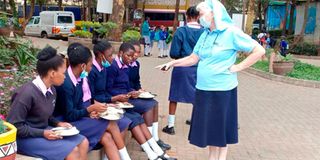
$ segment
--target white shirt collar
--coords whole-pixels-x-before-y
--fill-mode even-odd
[[[49,92],[52,94],[54,93],[52,91],[51,88],[46,88],[45,84],[44,83],[40,77],[41,76],[38,76],[32,81],[35,86],[46,96],[46,93]]]

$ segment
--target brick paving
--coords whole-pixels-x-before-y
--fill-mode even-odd
[[[228,160],[320,160],[320,100],[320,90],[318,89],[301,87],[268,80],[243,72],[238,75],[240,83],[238,88],[239,100],[239,120],[240,126],[239,135],[240,143],[236,145],[231,145],[229,150]],[[160,103],[160,114],[159,123],[160,129],[167,124],[168,104],[167,98],[171,74],[162,72],[153,68],[157,65],[169,61],[169,59],[158,59],[155,54],[153,57],[144,57],[140,58],[141,66],[141,78],[143,88],[158,95],[157,99]],[[187,138],[189,130],[189,126],[185,125],[185,120],[191,116],[191,105],[179,104],[177,112],[176,125],[176,135],[172,136],[159,132],[161,139],[171,144],[173,148],[167,153],[181,160],[203,160],[207,159],[207,150],[198,148],[193,146],[188,143]],[[128,145],[128,149],[133,160],[146,160],[147,158],[135,141],[131,140]],[[48,42],[62,48],[68,43],[54,40],[48,40],[45,42],[41,39],[31,38],[38,46],[42,46]]]

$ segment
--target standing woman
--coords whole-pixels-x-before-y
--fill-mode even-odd
[[[228,144],[233,144],[238,143],[238,131],[237,126],[238,122],[237,111],[237,87],[238,83],[237,76],[237,72],[241,71],[246,68],[252,65],[262,57],[265,53],[265,49],[239,29],[235,27],[224,6],[217,0],[206,0],[198,5],[197,9],[200,13],[200,24],[206,29],[200,37],[191,55],[182,59],[176,60],[157,67],[167,71],[169,67],[184,66],[191,66],[198,63],[195,102],[193,110],[189,138],[190,143],[203,148],[208,146],[209,150],[209,160],[226,160]],[[245,60],[240,63],[235,65],[237,51],[242,51],[247,53],[251,53]]]
[[[169,134],[175,134],[174,126],[175,120],[175,115],[177,106],[177,102],[185,103],[189,103],[193,104],[194,100],[196,80],[196,76],[197,64],[189,67],[174,67],[172,72],[170,89],[169,98],[169,107],[168,126],[164,127],[162,131]],[[199,12],[197,11],[195,6],[188,8],[186,13],[188,22],[186,26],[178,28],[174,35],[170,51],[170,57],[174,59],[180,59],[188,56],[192,53],[193,49],[204,30],[198,22],[199,16]]]
[[[88,145],[88,141],[83,135],[78,135],[67,137],[61,137],[51,130],[54,127],[71,127],[71,124],[65,122],[61,122],[55,119],[52,115],[56,99],[56,91],[54,87],[63,84],[65,78],[64,74],[66,67],[62,57],[56,54],[56,50],[50,47],[47,47],[40,51],[37,57],[38,59],[36,68],[39,75],[31,82],[25,84],[16,91],[12,98],[11,110],[10,111],[7,120],[11,123],[18,129],[17,134],[17,144],[18,152],[23,154],[48,160],[60,160],[64,159],[69,160],[83,160],[87,159]]]

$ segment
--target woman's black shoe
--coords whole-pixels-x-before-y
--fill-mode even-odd
[[[157,142],[158,145],[160,146],[162,150],[167,151],[165,150],[170,150],[171,148],[171,146],[170,145],[165,143],[161,140],[159,139]]]
[[[165,127],[161,130],[165,133],[172,135],[176,134],[175,133],[174,127],[169,127],[167,126]]]

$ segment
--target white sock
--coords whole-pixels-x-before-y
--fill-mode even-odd
[[[151,127],[147,127],[152,136],[153,136],[153,126],[149,126]]]
[[[156,154],[159,156],[161,156],[164,152],[153,138],[151,138],[147,141],[148,143]]]
[[[170,115],[169,113],[168,120],[168,126],[169,128],[174,127],[175,121],[175,115]]]
[[[145,142],[145,143],[141,145],[142,148],[147,155],[150,160],[153,160],[157,158],[158,156],[150,147],[148,143],[149,142]]]
[[[157,142],[159,140],[158,131],[158,122],[154,122],[152,126],[152,130],[153,128],[152,133],[153,137]]]
[[[131,159],[125,146],[124,148],[119,150],[121,160],[131,160]]]

